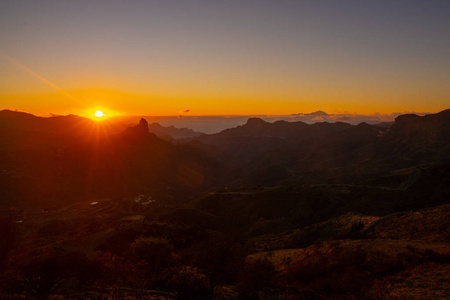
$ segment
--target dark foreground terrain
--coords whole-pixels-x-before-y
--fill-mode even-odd
[[[350,299],[444,299],[450,296],[450,110],[439,113],[422,117],[411,115],[400,116],[389,129],[365,124],[325,123],[308,124],[281,122],[269,123],[253,118],[244,125],[211,135],[200,135],[186,139],[167,138],[163,140],[148,131],[152,128],[142,119],[139,125],[125,129],[122,124],[99,123],[73,116],[44,119],[23,113],[0,111],[0,298],[13,299]]]

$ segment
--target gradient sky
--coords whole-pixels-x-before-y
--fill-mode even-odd
[[[323,110],[330,113],[347,113],[436,112],[450,107],[450,0],[326,1],[241,0],[217,1],[150,1],[45,1],[1,0],[0,5],[0,108],[17,109],[37,114],[86,114],[99,107],[110,113],[161,115],[177,115],[188,109],[191,115],[287,114]]]

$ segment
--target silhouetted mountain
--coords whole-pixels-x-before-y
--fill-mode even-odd
[[[114,155],[110,164],[118,164],[121,166],[120,181],[124,184],[126,189],[125,194],[131,194],[142,193],[148,190],[155,190],[168,188],[189,194],[189,191],[197,190],[206,186],[213,181],[215,177],[210,175],[214,172],[220,169],[213,158],[205,156],[201,150],[182,146],[177,146],[167,141],[160,139],[154,134],[149,132],[148,125],[144,118],[140,122],[136,127],[129,128],[123,132],[111,137],[111,145]]]
[[[267,184],[269,179],[273,184],[288,180],[314,182],[322,181],[343,182],[363,180],[399,169],[435,162],[441,162],[449,159],[450,130],[448,110],[440,113],[421,117],[414,115],[400,115],[390,129],[364,123],[353,125],[341,122],[333,123],[322,122],[309,125],[305,123],[280,121],[270,123],[258,118],[250,118],[244,125],[222,131],[216,134],[199,136],[196,140],[216,147],[221,150],[228,159],[227,163],[239,170],[241,183],[257,184],[262,180]],[[268,170],[280,170],[278,177]],[[267,176],[266,181],[260,177]]]
[[[383,122],[375,124],[376,126],[387,129],[391,127],[394,123],[395,122]]]
[[[409,143],[419,146],[427,147],[431,145],[442,146],[448,146],[450,139],[450,109],[434,114],[432,114],[421,117],[413,114],[398,116],[385,138],[395,140],[402,143]]]
[[[148,131],[157,125],[149,125],[145,119],[141,119],[138,125],[120,132],[121,126],[107,121],[97,122],[75,116],[40,118],[28,114],[9,111],[0,111],[0,167],[4,170],[2,174],[2,185],[9,184],[15,188],[5,191],[8,199],[30,198],[73,199],[89,194],[102,195],[119,195],[141,193],[149,190],[158,191],[168,188],[188,195],[192,192],[216,184],[226,184],[231,186],[250,185],[270,185],[297,183],[344,183],[369,182],[399,169],[449,161],[449,119],[450,110],[422,117],[414,115],[399,116],[387,132],[382,128],[364,123],[355,126],[341,122],[333,123],[322,122],[313,124],[281,121],[270,123],[258,118],[250,118],[246,124],[211,135],[201,135],[178,147]]]
[[[415,166],[426,165],[440,163],[447,163],[450,159],[450,110],[446,110],[439,113],[423,116],[411,115],[402,115],[396,118],[395,122],[387,132],[374,146],[370,160],[374,162],[377,161],[379,166],[383,166],[383,168],[393,170],[403,168],[409,168]]]
[[[309,114],[309,115],[320,116],[328,116],[330,115],[325,112],[320,110],[318,111],[316,111]]]
[[[161,138],[168,139],[168,138],[179,139],[183,139],[195,137],[196,137],[202,134],[187,128],[175,128],[174,126],[170,126],[166,127],[162,126],[158,123],[154,122],[156,123],[151,123],[149,126],[149,131]]]
[[[141,119],[138,125],[117,133],[123,127],[106,121],[96,122],[76,116],[67,116],[47,118],[40,118],[28,114],[9,111],[1,111],[0,117],[0,182],[3,204],[22,202],[31,202],[38,206],[47,205],[57,205],[74,201],[80,197],[111,196],[124,196],[150,192],[163,197],[181,200],[186,198],[193,192],[210,184],[215,178],[211,173],[221,169],[212,157],[206,158],[200,149],[181,147],[160,139],[149,131],[147,120]]]
[[[202,142],[219,148],[229,159],[228,163],[241,170],[239,179],[255,184],[262,179],[261,175],[267,173],[264,168],[276,168],[284,181],[289,178],[297,180],[299,175],[304,174],[309,177],[308,181],[314,180],[314,173],[322,172],[320,179],[330,178],[322,173],[332,172],[332,176],[342,176],[335,168],[344,168],[351,164],[355,150],[375,141],[383,129],[373,125],[363,124],[356,126],[341,122],[333,123],[323,123],[308,124],[301,122],[292,122],[280,121],[269,123],[257,118],[250,118],[246,124],[211,135],[203,135],[195,139]],[[273,184],[278,182],[277,176],[271,176]]]

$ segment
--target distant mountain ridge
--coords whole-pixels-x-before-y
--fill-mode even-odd
[[[261,175],[266,173],[268,177],[273,177],[272,184],[288,178],[302,181],[331,180],[337,182],[358,180],[370,175],[387,173],[393,170],[417,166],[422,164],[439,163],[450,160],[450,109],[438,113],[424,116],[410,115],[399,115],[390,128],[362,123],[355,125],[339,122],[333,123],[321,122],[310,124],[295,122],[278,121],[270,123],[258,118],[249,118],[246,124],[214,134],[199,136],[196,140],[215,147],[227,155],[230,163],[241,169],[247,170],[250,182],[261,180]],[[275,169],[279,171],[281,178],[269,174]]]
[[[249,118],[245,124],[234,128],[227,129],[215,134],[203,135],[195,139],[203,142],[213,144],[217,142],[222,144],[224,139],[239,137],[267,138],[271,137],[278,138],[291,138],[295,139],[312,138],[329,138],[331,135],[335,137],[342,135],[361,133],[363,129],[368,136],[381,136],[385,131],[387,139],[398,138],[402,138],[428,140],[448,142],[450,135],[450,109],[438,113],[421,116],[413,114],[401,115],[391,124],[370,125],[364,122],[357,125],[353,125],[341,122],[330,123],[326,122],[318,122],[313,124],[309,124],[299,121],[295,122],[279,121],[271,123],[265,121],[260,118]]]
[[[339,138],[346,139],[350,139],[357,136],[364,136],[368,138],[377,136],[386,129],[374,125],[370,125],[363,123],[356,125],[340,122],[331,123],[325,122],[318,122],[313,124],[309,124],[299,121],[296,122],[278,121],[271,123],[265,121],[260,118],[249,118],[246,124],[233,128],[227,129],[219,133],[208,135],[202,135],[195,139],[204,143],[217,146],[221,148],[228,148],[244,138],[248,141],[252,141],[256,139],[261,141],[265,140],[269,143],[269,140],[284,144],[294,144],[301,141],[312,140],[335,140]]]
[[[149,124],[149,131],[161,138],[169,137],[175,139],[182,139],[196,137],[201,135],[201,133],[192,130],[188,128],[177,128],[173,126],[171,126],[165,127],[156,122]]]

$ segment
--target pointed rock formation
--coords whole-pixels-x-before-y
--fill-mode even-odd
[[[144,133],[148,133],[149,132],[148,123],[144,118],[141,118],[138,125],[135,127],[136,131]]]

